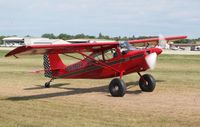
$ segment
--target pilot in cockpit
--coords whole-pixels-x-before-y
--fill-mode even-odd
[[[129,51],[136,50],[136,48],[127,42],[124,42],[120,43],[120,46],[122,55],[124,55],[128,53]]]

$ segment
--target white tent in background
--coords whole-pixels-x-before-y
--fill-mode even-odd
[[[24,41],[25,45],[38,45],[53,44],[67,44],[70,43],[61,39],[55,39],[41,38],[24,38]]]
[[[66,44],[70,43],[61,39],[53,39],[43,38],[27,37],[23,38],[19,37],[8,37],[3,39],[4,44],[0,46],[11,47],[16,47],[26,45],[38,45],[53,44]]]
[[[3,45],[1,46],[10,47],[15,46],[15,47],[19,46],[24,45],[24,41],[23,38],[19,37],[6,37],[8,38],[4,38],[3,41]]]

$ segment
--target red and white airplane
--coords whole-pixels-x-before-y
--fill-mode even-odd
[[[6,54],[6,57],[11,56],[25,55],[29,55],[42,54],[44,59],[43,66],[44,64],[44,75],[52,80],[44,84],[46,88],[50,87],[50,83],[55,79],[63,78],[68,79],[101,79],[115,77],[119,77],[112,80],[109,85],[109,90],[112,96],[117,97],[121,97],[125,95],[126,89],[126,85],[122,79],[124,75],[136,72],[140,77],[139,81],[139,85],[142,91],[148,92],[152,92],[156,85],[156,81],[152,75],[148,74],[141,75],[140,71],[141,72],[154,68],[157,60],[157,55],[161,54],[162,50],[159,46],[162,46],[163,40],[168,41],[174,41],[187,38],[187,36],[175,36],[171,37],[159,38],[154,38],[138,40],[132,40],[124,42],[115,42],[93,43],[67,44],[40,45],[36,45],[22,46],[15,49]],[[60,58],[59,54],[63,54],[69,57],[80,60],[80,61],[70,65],[65,65]],[[138,49],[134,48],[131,44],[136,44],[139,43],[145,43],[147,44],[146,48],[142,49]],[[76,53],[80,54],[84,58],[79,58],[71,54]],[[153,43],[156,45],[153,47],[149,47],[148,43]]]

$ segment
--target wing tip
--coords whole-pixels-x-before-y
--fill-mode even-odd
[[[8,57],[11,56],[9,53],[4,56],[4,57]]]
[[[9,52],[3,57],[8,57],[13,56],[16,54],[12,52],[14,51],[13,50]]]
[[[14,55],[17,54],[18,54],[27,50],[28,47],[24,46],[19,46],[21,47],[18,47],[14,49],[7,53],[4,57],[16,56]]]
[[[13,50],[9,52],[3,57],[9,57],[15,54],[12,53]]]

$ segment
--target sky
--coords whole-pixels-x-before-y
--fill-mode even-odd
[[[177,35],[187,35],[191,38],[200,38],[200,0],[130,0],[0,0],[0,35],[11,35],[24,36],[29,35],[36,36],[40,36],[45,33],[53,33],[56,35],[63,33],[75,35],[81,33],[98,36],[100,32],[104,35],[108,35],[113,37],[118,36],[144,36],[142,35],[148,36],[152,35],[154,36],[162,34],[166,36]]]

